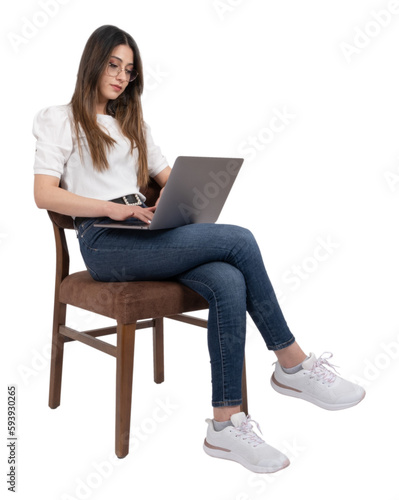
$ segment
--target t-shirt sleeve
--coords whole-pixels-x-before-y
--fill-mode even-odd
[[[146,138],[147,148],[147,157],[149,173],[150,176],[153,177],[160,173],[162,170],[168,166],[168,162],[164,156],[162,155],[160,147],[155,144],[151,133],[151,129],[147,123],[145,123]]]
[[[37,140],[36,145],[34,168],[34,173],[54,176],[60,179],[64,171],[64,167],[72,151],[73,147],[71,125],[68,113],[65,107],[61,106],[52,106],[44,109],[38,112],[34,118],[33,127],[33,134]]]

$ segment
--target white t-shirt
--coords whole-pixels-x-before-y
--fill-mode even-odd
[[[34,168],[34,173],[54,176],[60,179],[60,186],[65,189],[78,195],[91,198],[105,200],[111,200],[125,195],[138,193],[144,202],[146,198],[140,193],[137,183],[138,153],[137,147],[130,154],[130,142],[121,132],[117,121],[109,115],[97,115],[98,124],[118,143],[108,151],[109,168],[101,172],[94,169],[86,138],[83,132],[80,138],[81,142],[83,155],[81,160],[73,124],[71,105],[61,105],[46,108],[38,112],[34,118],[33,133],[37,140]],[[149,175],[153,177],[160,173],[168,164],[159,147],[154,143],[149,126],[145,122]]]

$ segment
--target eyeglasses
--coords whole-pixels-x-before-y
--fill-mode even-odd
[[[125,68],[124,70],[118,65],[111,62],[109,62],[106,69],[108,75],[112,77],[117,77],[123,70],[125,74],[126,79],[130,82],[134,81],[137,77],[138,76],[138,72],[134,69],[127,69]]]

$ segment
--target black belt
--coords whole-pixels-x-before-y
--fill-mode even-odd
[[[142,201],[138,194],[132,194],[124,196],[111,200],[109,201],[116,203],[130,205],[142,205]]]
[[[132,194],[124,196],[111,200],[110,201],[112,202],[122,204],[131,205],[135,206],[142,205],[143,203],[140,197],[136,194]],[[79,227],[80,224],[87,219],[89,218],[86,217],[75,217],[74,221],[75,223],[75,227]]]

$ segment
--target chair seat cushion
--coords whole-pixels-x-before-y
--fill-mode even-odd
[[[137,320],[160,317],[208,308],[208,303],[204,298],[184,285],[177,282],[167,281],[110,282],[103,282],[95,281],[86,270],[68,276],[61,282],[59,302],[71,305],[112,318],[123,324],[135,323]]]

